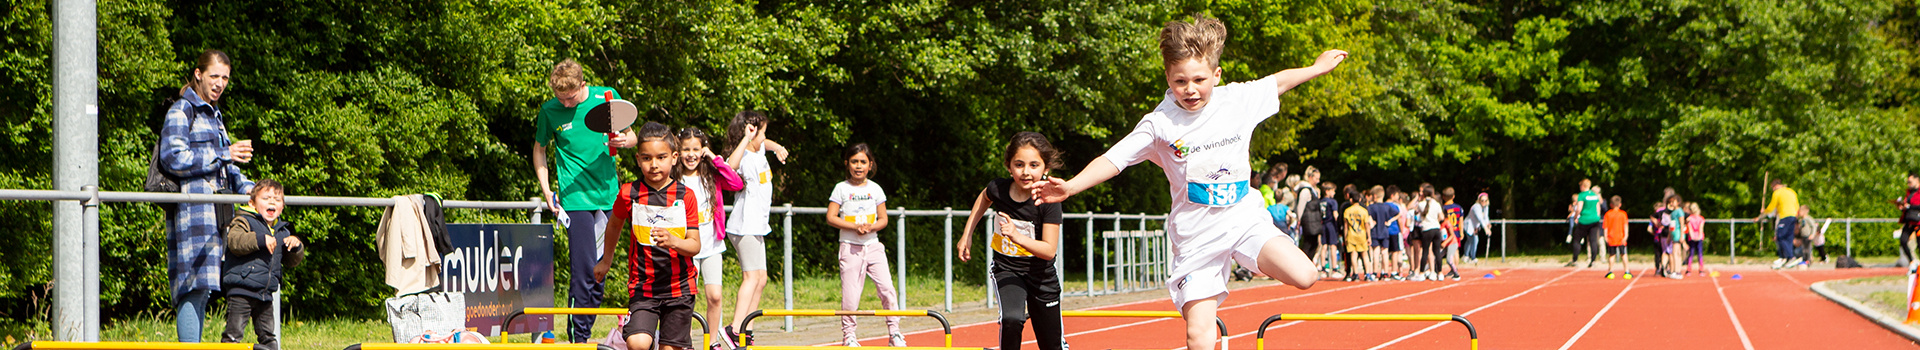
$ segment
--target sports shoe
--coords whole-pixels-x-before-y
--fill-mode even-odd
[[[741,346],[750,346],[755,345],[755,337],[751,328],[746,330],[741,330],[737,338],[736,338]]]
[[[1609,272],[1605,274],[1605,278],[1610,280],[1615,278],[1615,274],[1613,272]]]
[[[1417,273],[1419,274],[1414,274],[1411,279],[1413,281],[1426,281],[1427,277],[1425,273]]]
[[[1634,277],[1631,273],[1625,273],[1624,275],[1624,279],[1632,280]]]
[[[1775,269],[1779,269],[1785,264],[1786,260],[1784,259],[1775,259],[1771,264],[1771,268]]]
[[[856,340],[852,339],[843,339],[843,347],[860,347],[861,345]]]
[[[907,346],[903,335],[899,333],[892,333],[889,337],[889,345],[893,347],[903,347]]]
[[[1458,281],[1462,279],[1461,274],[1460,276],[1456,270],[1455,272],[1451,272],[1449,273],[1449,277],[1454,281]]]

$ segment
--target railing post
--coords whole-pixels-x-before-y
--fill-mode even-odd
[[[1508,220],[1502,220],[1501,225],[1501,239],[1502,243],[1501,256],[1501,260],[1503,263],[1507,261],[1507,249],[1510,241],[1508,234],[1509,233]]]
[[[945,252],[943,255],[945,268],[944,281],[944,312],[952,312],[953,296],[953,261],[954,249],[956,245],[952,235],[953,212],[951,207],[944,207],[943,238],[944,246],[939,248]]]
[[[991,308],[995,306],[997,301],[997,287],[993,279],[993,255],[996,254],[992,245],[993,239],[993,235],[998,234],[993,223],[997,213],[989,208],[983,215],[981,220],[984,243],[986,250],[985,257],[988,267],[983,275],[983,284],[988,290],[986,301],[987,307]]]
[[[1848,218],[1846,222],[1846,248],[1847,256],[1851,257],[1853,254],[1853,233],[1852,229],[1853,218]]]
[[[1117,292],[1124,289],[1124,270],[1127,259],[1124,243],[1117,242],[1113,245],[1114,263],[1108,266],[1102,274],[1106,277],[1103,281],[1108,283],[1110,289]],[[1121,234],[1120,214],[1116,212],[1112,214],[1113,232],[1116,234]],[[1124,235],[1121,235],[1119,239],[1124,239]]]
[[[794,214],[792,203],[788,203],[784,206],[786,211],[783,220],[783,234],[782,241],[783,253],[782,276],[786,309],[793,309],[794,302],[793,291],[793,262],[792,225]],[[785,321],[784,332],[793,332],[793,316],[786,316]]]
[[[1737,224],[1731,218],[1729,221],[1729,241],[1727,244],[1729,251],[1729,257],[1728,264],[1733,264],[1735,261],[1735,252]]]
[[[533,197],[528,200],[536,204],[529,214],[529,223],[534,224],[538,224],[542,223],[542,214],[546,207],[538,197]]]
[[[1087,288],[1087,296],[1091,297],[1095,296],[1094,281],[1095,274],[1094,269],[1095,233],[1094,227],[1095,223],[1092,212],[1087,212],[1085,256],[1086,260],[1086,274],[1085,276]]]
[[[1134,283],[1141,289],[1145,289],[1152,284],[1149,280],[1151,263],[1155,254],[1152,249],[1148,237],[1139,237],[1135,239],[1136,251],[1140,253],[1138,255],[1147,257],[1137,262],[1136,272],[1133,277],[1138,281]],[[1142,235],[1146,230],[1146,213],[1139,213],[1138,230]]]
[[[896,252],[897,272],[898,280],[895,284],[896,304],[896,309],[904,309],[906,302],[906,294],[905,290],[907,286],[906,276],[906,272],[908,265],[905,258],[906,246],[906,227],[907,209],[904,207],[898,207],[898,223],[894,226],[896,227],[897,243],[895,251]]]

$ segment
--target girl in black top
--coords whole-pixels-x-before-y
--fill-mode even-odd
[[[990,181],[976,200],[957,246],[958,255],[963,262],[971,259],[971,234],[987,208],[995,210],[993,221],[997,232],[989,234],[988,247],[994,253],[989,263],[1001,307],[1001,349],[1019,349],[1022,342],[1021,332],[1030,314],[1038,348],[1045,350],[1061,350],[1064,346],[1060,301],[1061,286],[1053,261],[1061,243],[1060,230],[1062,211],[1059,203],[1036,204],[1026,186],[1037,181],[1045,181],[1047,172],[1058,166],[1059,153],[1043,135],[1033,132],[1019,132],[1005,150],[1006,164],[1010,177]]]

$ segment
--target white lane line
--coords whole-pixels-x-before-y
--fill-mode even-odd
[[[1474,309],[1460,315],[1463,316],[1470,316],[1481,311],[1528,294],[1536,290],[1541,289],[1558,281],[1581,271],[1581,268],[1567,273],[1521,292]],[[1414,337],[1424,333],[1452,323],[1451,321],[1442,321],[1421,330],[1377,346],[1369,349],[1374,350],[1383,348]]]
[[[1419,292],[1381,300],[1370,303],[1331,312],[1325,314],[1339,314],[1359,309],[1375,306],[1386,303],[1409,298],[1429,293],[1452,288],[1473,283],[1478,281],[1465,281],[1460,283],[1454,283],[1439,287],[1426,290]],[[1304,322],[1296,320],[1281,324],[1267,327],[1269,330],[1287,327]],[[1259,330],[1243,333],[1230,335],[1222,338],[1223,340],[1248,336],[1257,334]],[[1183,346],[1172,350],[1183,350],[1188,348]]]
[[[1788,280],[1792,282],[1801,287],[1809,287],[1809,285],[1802,283],[1796,279],[1785,273],[1782,268],[1782,270],[1773,270],[1778,274],[1784,277]]]
[[[1729,317],[1733,324],[1745,350],[1753,350],[1754,348],[1744,328],[1731,305],[1723,289],[1718,282],[1718,278],[1711,278],[1717,293],[1725,308]]]
[[[1620,292],[1601,310],[1594,316],[1571,338],[1559,349],[1562,350],[1567,350],[1589,331],[1612,307],[1640,281],[1650,278],[1645,275],[1645,269],[1641,277],[1636,279]]]
[[[1249,303],[1230,306],[1221,308],[1222,311],[1246,307],[1261,304],[1281,301],[1323,294],[1350,289],[1369,286],[1382,285],[1377,283],[1362,283],[1347,286]],[[1094,330],[1078,332],[1064,335],[1063,338],[1082,335],[1126,327],[1142,325],[1154,322],[1166,321],[1171,319],[1149,319],[1136,322]],[[1089,310],[1102,310],[1155,302],[1167,302],[1168,298],[1157,298],[1126,303],[1096,307]],[[998,325],[998,320],[987,321],[951,327],[956,330],[963,328],[993,324]],[[927,330],[903,333],[907,336],[942,331],[941,329],[925,329]],[[1241,292],[1273,287],[1282,287],[1286,285],[1273,285],[1241,289]],[[887,336],[877,336],[858,340],[862,342],[887,339]],[[812,345],[816,346],[825,346],[840,345],[839,341]],[[1028,340],[1022,344],[1034,344],[1037,340]]]

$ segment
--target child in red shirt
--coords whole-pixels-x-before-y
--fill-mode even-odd
[[[694,300],[697,293],[696,270],[692,257],[700,251],[701,243],[693,238],[699,235],[699,204],[695,192],[676,180],[680,173],[677,152],[677,140],[665,125],[648,121],[639,131],[636,157],[643,181],[621,184],[605,237],[621,237],[628,223],[634,227],[628,247],[628,280],[630,320],[622,330],[630,350],[648,350],[656,337],[664,350],[680,350],[692,347],[690,331]],[[595,269],[596,278],[603,278],[611,267],[612,259],[602,259]],[[603,256],[613,257],[618,240],[610,240]]]
[[[1608,273],[1605,278],[1610,279],[1616,278],[1613,269],[1614,261],[1618,260],[1624,272],[1624,279],[1632,279],[1631,268],[1627,266],[1626,245],[1629,216],[1620,208],[1623,203],[1619,196],[1613,196],[1609,203],[1612,208],[1603,215],[1603,228],[1606,233]]]

